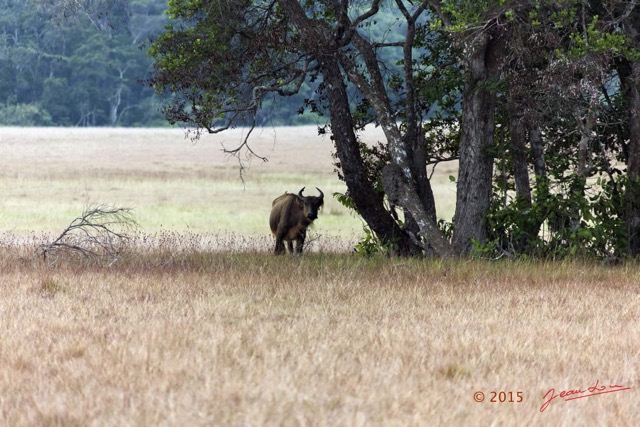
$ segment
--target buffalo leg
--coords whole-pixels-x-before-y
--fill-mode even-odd
[[[276,237],[275,252],[276,255],[282,254],[285,252],[285,248],[284,243],[282,238]]]
[[[299,254],[301,254],[303,250],[303,247],[306,236],[306,232],[304,231],[302,231],[299,236],[299,237],[296,241],[296,252]]]
[[[288,252],[292,254],[294,253],[294,250],[293,243],[290,239],[287,243],[288,248]]]

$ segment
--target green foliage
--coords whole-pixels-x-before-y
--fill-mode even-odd
[[[619,259],[627,257],[629,240],[624,220],[625,202],[622,196],[629,184],[626,176],[618,175],[612,178],[599,178],[586,187],[584,179],[576,175],[571,175],[563,178],[550,194],[544,187],[539,187],[539,193],[547,194],[545,198],[540,197],[538,202],[531,205],[520,199],[512,198],[505,204],[502,195],[504,189],[498,185],[494,188],[494,201],[487,216],[487,229],[491,231],[488,241],[484,243],[476,242],[476,255],[493,257],[507,254],[511,256],[529,256],[554,259],[560,259],[569,257]]]
[[[170,95],[171,99],[163,111],[170,123],[185,123],[206,128],[225,126],[221,123],[247,124],[253,119],[267,93],[276,92],[282,94],[295,85],[296,69],[304,65],[303,57],[297,59],[286,48],[291,43],[288,34],[288,24],[279,13],[270,14],[243,0],[226,2],[215,2],[202,7],[200,1],[171,1],[168,13],[174,19],[165,26],[165,32],[150,46],[149,53],[155,61],[153,77],[148,81],[158,93]],[[285,113],[295,117],[295,110],[288,109]],[[278,86],[278,90],[267,89]]]
[[[7,126],[48,126],[52,124],[52,118],[48,111],[47,111],[37,104],[10,104],[0,107],[0,124]]]
[[[471,0],[447,0],[442,2],[442,11],[449,19],[451,23],[448,28],[450,31],[457,32],[466,31],[479,25],[480,23],[485,21],[485,16],[489,8],[503,2],[502,1],[486,0],[477,1]]]
[[[355,253],[366,256],[371,256],[379,254],[387,254],[390,248],[389,245],[382,241],[364,221],[363,223],[363,235],[354,248]],[[332,195],[340,204],[356,215],[359,215],[355,204],[349,196],[341,193],[336,192]]]
[[[363,230],[364,236],[356,244],[354,248],[354,252],[359,255],[368,256],[366,257],[377,255],[384,255],[388,254],[389,250],[389,245],[382,242],[368,226],[364,225]]]
[[[504,77],[508,84],[498,92],[504,93],[500,113],[496,116],[497,128],[494,134],[496,165],[492,205],[486,217],[488,236],[485,242],[476,242],[476,255],[485,257],[516,256],[559,258],[577,257],[621,260],[631,256],[630,242],[635,232],[625,223],[630,214],[629,199],[636,186],[628,183],[630,120],[638,120],[630,112],[619,79],[619,63],[638,61],[638,45],[628,35],[637,19],[609,2],[584,2],[573,0],[542,0],[520,10],[511,20],[518,25],[509,28],[510,48],[515,55]],[[529,130],[537,130],[541,136],[544,176],[533,176],[534,152],[525,141],[532,200],[518,199],[516,195],[511,127],[515,119]]]
[[[0,124],[29,126],[38,125],[72,126],[77,125],[106,126],[122,126],[159,124],[160,111],[146,111],[145,107],[153,104],[154,91],[140,83],[150,69],[151,62],[141,45],[162,29],[166,2],[151,0],[117,0],[108,2],[8,2],[3,8],[3,15],[0,21],[5,36],[0,43],[0,103],[5,104]]]
[[[345,194],[337,192],[334,192],[332,195],[340,204],[346,208],[351,211],[355,211],[356,207],[354,202],[352,198]]]
[[[633,46],[633,40],[626,34],[619,32],[603,31],[597,15],[592,17],[586,28],[579,32],[575,32],[570,35],[571,42],[571,46],[567,53],[572,58],[581,58],[587,55],[604,53],[626,57],[632,61],[636,61],[640,60],[640,51]]]

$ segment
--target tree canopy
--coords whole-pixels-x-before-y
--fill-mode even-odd
[[[330,0],[313,2],[293,0],[174,0],[169,3],[170,22],[150,50],[155,68],[149,83],[159,92],[172,97],[164,111],[170,122],[187,124],[210,133],[243,124],[258,125],[264,108],[284,97],[302,96],[300,110],[324,115],[328,124],[320,129],[334,140],[338,170],[349,191],[339,199],[364,217],[373,238],[359,244],[359,250],[381,249],[395,253],[449,256],[477,254],[554,256],[585,255],[618,259],[639,254],[640,201],[640,8],[635,1],[611,0],[596,2],[569,0],[467,2],[463,0],[371,1]],[[438,222],[429,177],[430,167],[447,160],[459,160],[455,217],[450,224]],[[371,148],[358,141],[358,130],[368,122],[383,127],[386,143]],[[249,137],[237,150],[251,150]]]

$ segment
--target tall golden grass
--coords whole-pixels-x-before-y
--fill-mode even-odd
[[[0,385],[0,425],[75,425],[249,425],[640,425],[640,334],[640,274],[636,264],[612,267],[579,263],[502,262],[368,258],[332,252],[278,257],[257,250],[211,252],[174,235],[155,245],[134,248],[111,263],[64,256],[52,261],[32,257],[34,243],[4,241],[0,250]],[[618,384],[632,389],[566,401],[557,397],[540,413],[547,391],[585,390]],[[474,401],[477,392],[485,393],[483,403]]]
[[[0,144],[0,394],[0,426],[302,425],[389,426],[399,425],[640,425],[640,271],[636,263],[612,266],[574,262],[416,260],[360,257],[349,253],[362,225],[332,199],[316,222],[309,251],[302,256],[274,257],[267,221],[271,200],[281,193],[316,186],[328,193],[345,189],[332,173],[330,141],[318,139],[311,129],[276,129],[257,134],[254,147],[271,159],[266,165],[252,163],[243,187],[236,164],[220,153],[220,139],[207,138],[193,145],[179,130],[81,129],[3,129]],[[86,259],[61,252],[38,257],[38,247],[49,242],[92,202],[131,208],[142,228],[115,257]],[[442,216],[451,214],[453,190],[445,169],[434,174],[434,186]],[[229,145],[242,139],[242,130],[221,137]],[[366,136],[369,143],[381,137],[377,133]]]

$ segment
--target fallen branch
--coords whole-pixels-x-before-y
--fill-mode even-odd
[[[53,242],[39,246],[39,253],[46,260],[48,256],[62,252],[68,252],[80,254],[86,258],[107,257],[115,260],[132,237],[127,233],[138,226],[129,208],[120,208],[103,205],[99,205],[94,207],[86,208],[79,217],[75,218],[69,225]]]

